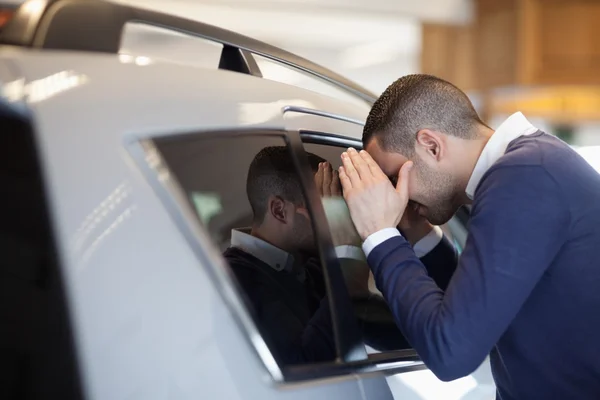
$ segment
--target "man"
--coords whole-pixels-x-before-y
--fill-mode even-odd
[[[302,191],[302,185],[287,147],[266,147],[256,155],[249,168],[247,180],[247,195],[253,211],[253,224],[249,230],[236,229],[232,231],[231,247],[225,251],[224,255],[253,306],[259,326],[278,359],[285,364],[334,360],[336,356],[328,300],[315,245],[312,225]],[[357,234],[340,228],[346,226],[340,218],[329,218],[334,243],[351,296],[358,298],[367,291],[369,271],[360,247],[351,248],[361,244]],[[432,265],[431,269],[441,285],[446,285],[455,265],[455,254],[452,247],[432,230],[431,226],[404,219],[404,230],[415,242],[415,247],[419,249],[425,263]],[[378,321],[360,321],[367,340],[375,347],[400,348],[406,344],[393,322],[386,305],[387,319],[376,299],[360,299],[355,303],[367,312],[378,311]],[[306,153],[321,196],[333,198],[342,194],[339,180],[330,165],[317,155]]]
[[[340,178],[353,221],[364,242],[363,246],[377,283],[388,302],[399,326],[430,369],[442,380],[452,380],[472,373],[491,351],[491,362],[499,399],[600,399],[600,264],[597,260],[600,235],[600,176],[565,143],[536,129],[519,113],[512,115],[495,132],[482,123],[467,96],[448,82],[428,75],[409,75],[393,83],[374,104],[364,129],[363,140],[366,152],[349,151],[343,154]],[[415,202],[419,213],[433,224],[441,224],[449,220],[461,204],[472,204],[468,239],[456,271],[445,293],[431,279],[406,241],[395,228],[409,201]]]

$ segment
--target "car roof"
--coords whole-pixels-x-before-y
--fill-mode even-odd
[[[57,127],[77,121],[82,124],[92,124],[107,119],[121,127],[114,134],[125,134],[137,131],[142,135],[157,133],[167,135],[188,130],[217,130],[235,128],[254,128],[285,129],[284,114],[288,107],[313,110],[351,120],[364,121],[369,109],[366,103],[364,107],[297,87],[240,73],[159,62],[143,65],[128,61],[116,55],[79,52],[31,50],[6,46],[0,49],[0,80],[5,88],[2,101],[16,109],[27,109],[35,119],[38,128],[46,135],[62,134]]]
[[[122,37],[127,25],[131,23],[157,27],[161,29],[207,40],[223,46],[218,68],[261,77],[262,73],[255,59],[257,55],[299,70],[332,84],[345,91],[370,103],[375,101],[375,95],[355,82],[347,79],[337,73],[292,53],[238,33],[205,23],[123,4],[118,4],[108,0],[50,0],[33,4],[26,3],[17,10],[0,33],[0,43],[30,48],[119,54],[122,46]]]

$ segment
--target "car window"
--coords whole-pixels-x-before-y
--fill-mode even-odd
[[[123,31],[119,53],[120,60],[125,63],[135,63],[139,65],[146,65],[155,61],[164,61],[213,69],[218,69],[223,45],[220,43],[167,29],[141,23],[127,23]]]
[[[336,352],[327,287],[317,249],[313,225],[300,176],[290,149],[283,137],[278,135],[240,136],[219,134],[214,136],[201,135],[155,140],[154,144],[168,167],[169,174],[177,180],[189,203],[225,261],[249,312],[269,349],[280,366],[285,367],[335,361]],[[308,160],[314,165],[318,160]]]
[[[32,130],[26,121],[2,115],[0,110],[0,123],[2,130],[0,137],[0,147],[5,150],[0,160],[0,221],[0,249],[2,256],[0,269],[0,399],[81,399],[81,394],[63,284],[47,208],[47,199]]]
[[[391,313],[381,293],[376,286],[373,276],[366,262],[363,251],[358,247],[352,251],[344,250],[338,247],[337,255],[341,258],[340,262],[351,298],[354,313],[359,323],[364,343],[369,353],[373,353],[411,349],[410,345],[396,326]],[[337,201],[333,201],[326,211],[329,226],[334,238],[338,229],[352,229],[347,222],[349,215],[343,198],[338,197]],[[329,161],[335,170],[341,165],[341,155],[348,147],[311,143],[304,142],[306,152],[315,154]],[[455,249],[461,251],[454,233],[460,227],[460,223],[454,220],[441,227],[448,240],[455,245]],[[356,148],[361,149],[360,145],[357,141]],[[346,243],[337,243],[338,246]]]
[[[294,67],[289,66],[285,64],[256,54],[253,55],[264,78],[283,83],[303,88],[347,102],[351,103],[358,106],[364,110],[366,115],[371,107],[361,98],[348,92],[332,83]]]

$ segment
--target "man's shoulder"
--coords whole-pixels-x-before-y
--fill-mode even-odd
[[[258,275],[256,274],[257,270],[263,270],[265,266],[263,262],[254,256],[238,247],[233,246],[226,249],[223,255],[229,266],[238,278],[253,278],[254,281]]]
[[[507,148],[505,154],[498,159],[483,176],[480,186],[484,187],[490,185],[501,184],[507,189],[516,188],[523,185],[528,185],[533,180],[553,181],[553,169],[557,160],[561,159],[560,153],[567,151],[572,151],[569,146],[557,138],[539,131],[534,134],[520,137],[512,141]]]
[[[509,144],[504,155],[497,160],[493,167],[520,166],[539,166],[547,168],[554,162],[563,155],[574,154],[574,150],[566,143],[554,136],[539,131],[534,134],[518,137]]]
[[[520,180],[519,177],[526,168],[531,179],[531,174],[537,175],[554,176],[553,170],[560,167],[561,161],[576,153],[572,150],[568,144],[555,137],[539,131],[531,135],[522,136],[512,141],[508,146],[505,152],[492,166],[483,177],[482,181],[493,176],[501,175],[510,177],[514,184],[518,184]]]

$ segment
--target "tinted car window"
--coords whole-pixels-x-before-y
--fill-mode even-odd
[[[341,264],[353,306],[353,310],[357,318],[363,336],[363,340],[369,353],[412,348],[404,338],[394,321],[391,313],[381,293],[376,286],[373,275],[370,271],[359,242],[353,244],[354,250],[346,251],[340,247],[348,243],[336,243],[339,257],[344,259]],[[332,199],[330,204],[325,204],[328,221],[333,236],[336,236],[335,231],[339,229],[354,229],[349,221],[349,213],[342,197],[338,195],[337,199]],[[347,148],[316,144],[305,143],[304,147],[307,152],[317,154],[331,163],[333,169],[337,170],[341,164],[341,153]],[[342,219],[347,221],[341,222]]]
[[[331,316],[323,271],[316,249],[312,221],[309,214],[303,188],[290,150],[281,136],[197,136],[190,138],[156,140],[155,144],[167,165],[171,174],[175,176],[202,224],[225,259],[246,301],[247,307],[270,350],[280,365],[287,366],[333,361],[336,357],[336,347],[333,336]]]
[[[218,69],[223,45],[213,41],[178,32],[173,30],[149,25],[142,23],[127,23],[124,28],[119,51],[121,62],[138,64],[143,66],[155,61],[165,61],[211,69]]]
[[[313,75],[282,63],[256,54],[253,55],[264,78],[283,83],[303,88],[347,102],[354,104],[364,110],[366,116],[370,109],[369,104],[364,100],[339,87]]]

